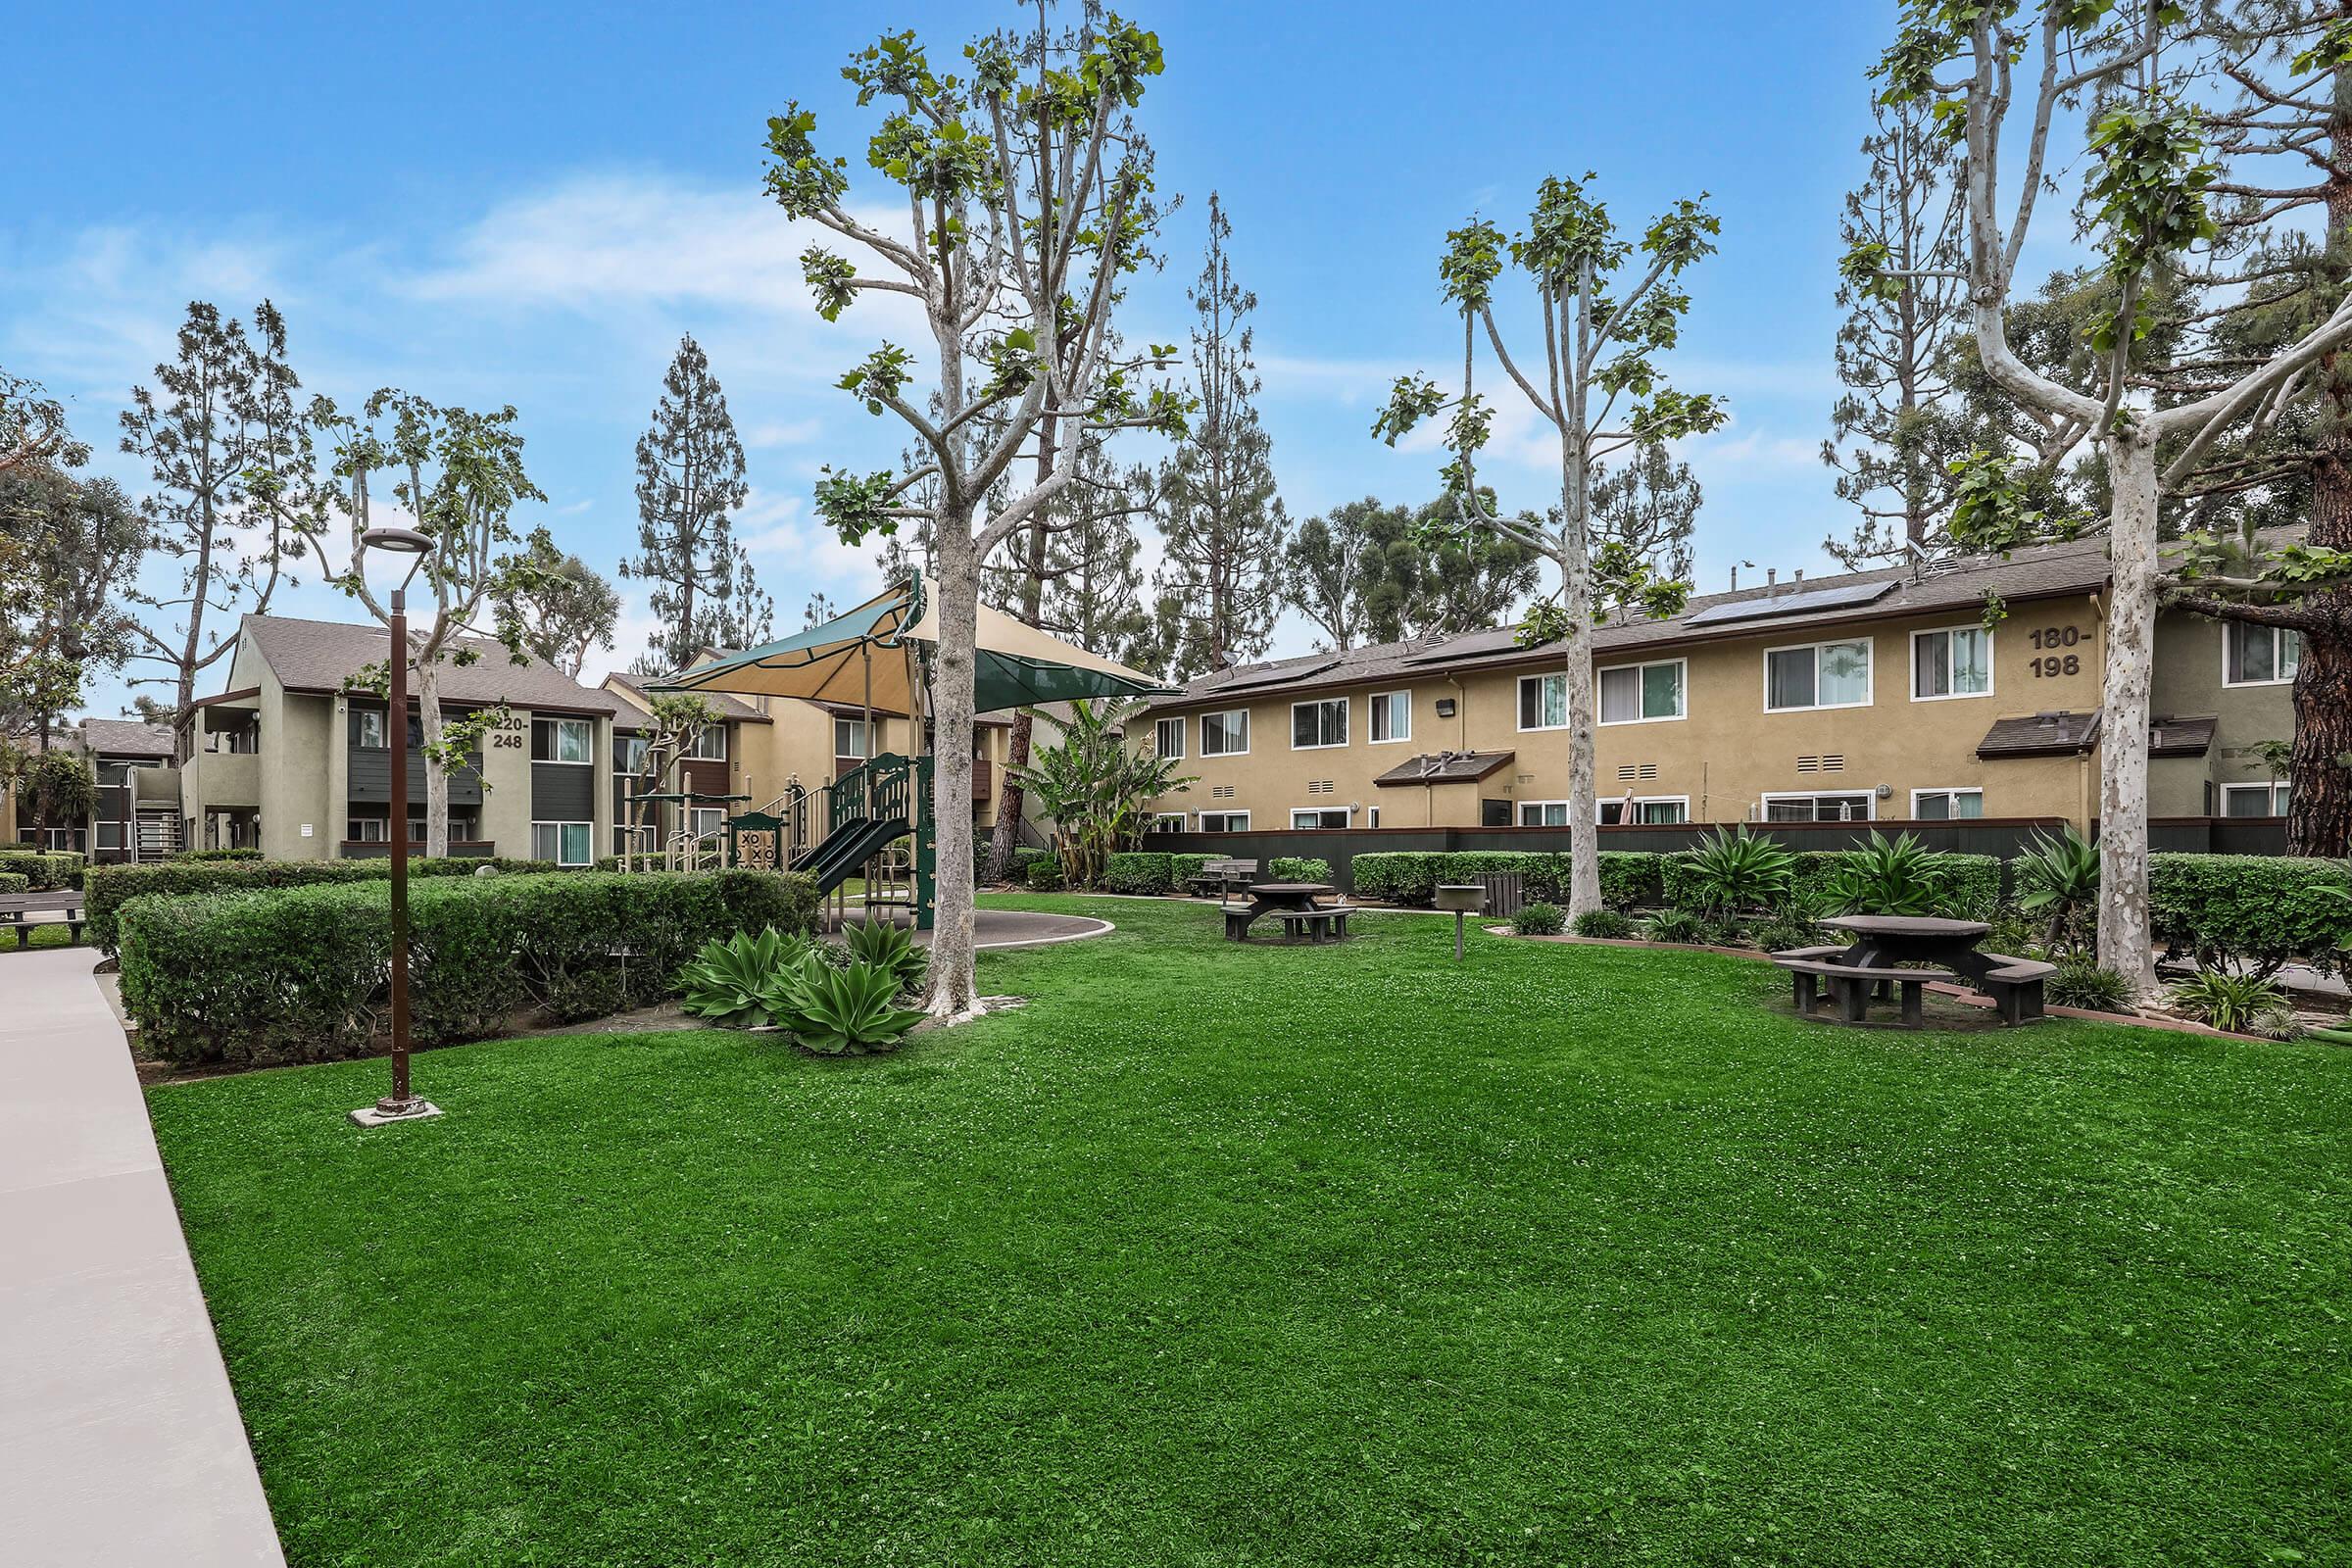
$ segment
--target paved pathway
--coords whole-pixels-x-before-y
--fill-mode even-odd
[[[123,1037],[90,973],[98,955],[86,947],[0,955],[0,1558],[13,1568],[282,1565],[271,1520],[179,1226]]]

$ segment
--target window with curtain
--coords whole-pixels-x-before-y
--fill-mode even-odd
[[[1566,675],[1559,673],[1521,677],[1518,684],[1519,702],[1519,729],[1524,730],[1562,728],[1567,726]]]
[[[2225,683],[2232,685],[2270,684],[2293,681],[2300,667],[2300,633],[2295,630],[2229,621],[2225,625]]]
[[[1868,705],[1871,701],[1871,645],[1867,639],[1772,650],[1767,652],[1767,709],[1777,710]]]
[[[1604,725],[1685,717],[1685,662],[1678,660],[1636,665],[1615,666],[1599,671],[1599,722]]]
[[[1200,752],[1203,757],[1242,755],[1250,751],[1249,712],[1246,709],[1200,714]]]
[[[1915,700],[1983,695],[1991,692],[1990,634],[1981,626],[1944,629],[1913,635],[1913,695]]]

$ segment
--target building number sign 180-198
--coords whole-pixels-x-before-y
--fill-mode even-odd
[[[2065,625],[2034,629],[2030,634],[2032,645],[2042,653],[2029,662],[2029,668],[2035,676],[2044,678],[2079,674],[2082,669],[2082,656],[2072,650],[2088,641],[2091,633],[2080,626]]]

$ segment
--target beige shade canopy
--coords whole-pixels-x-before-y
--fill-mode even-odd
[[[861,705],[892,713],[914,714],[919,660],[938,640],[935,586],[926,575],[890,589],[840,616],[802,633],[673,674],[654,688],[668,691],[719,691]],[[985,712],[1065,699],[1158,695],[1168,689],[1150,676],[1019,621],[985,605],[978,606],[976,711]]]

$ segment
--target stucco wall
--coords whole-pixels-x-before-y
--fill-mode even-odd
[[[2222,811],[2220,785],[2268,781],[2270,772],[2252,748],[2265,741],[2291,739],[2293,732],[2291,683],[2224,686],[2224,628],[2221,623],[2177,611],[2161,613],[2153,673],[2152,710],[2162,715],[2214,715],[2217,719],[2213,743],[2205,759],[2158,759],[2151,763],[2150,808],[2153,816],[2218,814]]]
[[[1975,750],[1995,719],[2055,710],[2086,710],[2099,705],[2096,609],[2087,596],[2018,606],[1991,637],[1992,691],[1982,696],[1914,701],[1910,693],[1911,633],[1977,622],[1950,614],[1888,620],[1835,631],[1770,632],[1633,656],[1602,657],[1596,669],[1675,658],[1687,662],[1684,717],[1599,726],[1596,731],[1597,792],[1601,800],[1683,797],[1692,820],[1740,820],[1769,793],[1893,791],[1873,807],[1881,817],[1908,817],[1913,789],[1979,788],[1986,815],[2085,817],[2085,768],[2077,758],[1981,760]],[[1250,710],[1250,751],[1247,757],[1200,757],[1198,707],[1187,710],[1185,772],[1200,780],[1163,809],[1250,810],[1253,827],[1287,827],[1292,809],[1340,806],[1382,807],[1382,825],[1475,826],[1482,797],[1533,803],[1567,797],[1567,731],[1520,730],[1518,683],[1541,665],[1318,693],[1282,693],[1242,704]],[[1765,709],[1765,652],[1799,642],[1851,640],[1872,641],[1873,691],[1868,706],[1777,712]],[[1376,788],[1374,777],[1414,756],[1445,750],[1515,753],[1513,761],[1476,789]],[[1295,701],[1345,695],[1349,703],[1348,746],[1294,751],[1290,715]],[[1369,739],[1369,700],[1375,689],[1411,692],[1411,736],[1379,744]],[[2072,627],[2077,638],[2051,661],[2033,637]],[[1456,715],[1441,720],[1435,704],[1454,698]],[[1133,726],[1138,744],[1152,744],[1152,725]]]

